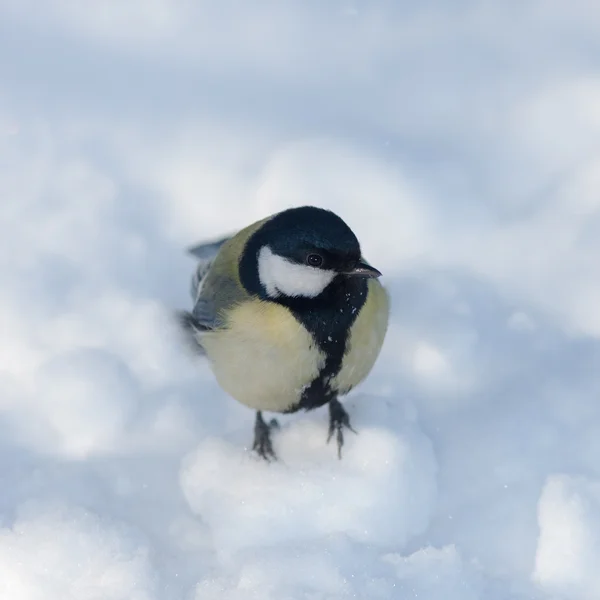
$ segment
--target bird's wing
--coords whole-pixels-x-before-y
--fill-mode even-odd
[[[198,261],[197,265],[191,280],[190,293],[195,303],[199,298],[203,281],[223,244],[229,240],[233,236],[227,236],[219,239],[208,242],[204,242],[191,247],[187,249],[188,253],[195,257]]]
[[[223,315],[233,306],[247,299],[249,295],[234,276],[227,270],[222,271],[215,268],[209,272],[202,284],[192,312],[193,316],[204,329],[217,329],[225,326]]]
[[[199,244],[188,249],[189,253],[196,257],[199,261],[193,277],[191,291],[194,304],[192,312],[180,313],[179,320],[192,339],[200,346],[203,334],[226,326],[224,316],[231,307],[247,300],[250,296],[240,282],[237,267],[240,254],[249,237],[263,224],[266,218],[245,228],[236,234],[222,237],[216,240]]]
[[[209,298],[205,298],[199,297],[195,303],[192,312],[184,311],[179,311],[177,316],[181,327],[189,343],[193,349],[201,354],[205,354],[202,344],[202,339],[203,335],[217,328],[219,324],[214,304]]]
[[[201,331],[213,330],[219,326],[219,322],[215,305],[213,301],[209,298],[199,297],[194,306],[191,314],[193,319],[195,328]]]
[[[200,336],[204,332],[216,329],[224,326],[222,313],[234,304],[238,303],[248,296],[247,292],[243,289],[236,274],[236,268],[237,262],[231,256],[232,248],[227,247],[219,254],[223,245],[232,238],[224,238],[215,242],[199,245],[194,248],[193,254],[201,258],[194,275],[192,282],[192,292],[194,303],[193,309],[187,318],[188,325],[192,326],[196,335]]]
[[[201,354],[205,354],[202,342],[204,335],[210,332],[226,327],[223,312],[233,305],[242,301],[249,296],[234,280],[226,275],[215,275],[210,271],[201,287],[191,312],[180,311],[178,316],[179,322],[189,342],[194,349]]]

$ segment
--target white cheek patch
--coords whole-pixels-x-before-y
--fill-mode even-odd
[[[260,251],[258,257],[258,265],[259,279],[270,297],[276,298],[281,295],[292,297],[304,297],[313,298],[319,295],[331,282],[335,276],[335,272],[293,263],[280,256],[274,254],[268,246],[264,246]]]

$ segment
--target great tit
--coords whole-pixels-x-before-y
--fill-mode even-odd
[[[232,397],[256,411],[253,450],[266,460],[276,459],[269,433],[278,421],[265,422],[262,412],[291,413],[329,405],[328,443],[335,432],[340,459],[345,427],[354,432],[347,413],[338,399],[366,378],[378,357],[387,331],[390,305],[388,293],[377,278],[382,274],[364,260],[357,237],[346,223],[331,211],[311,206],[303,206],[285,210],[250,225],[232,236],[192,247],[188,251],[199,260],[192,281],[193,311],[179,313],[182,324],[199,350],[206,355],[219,385]]]

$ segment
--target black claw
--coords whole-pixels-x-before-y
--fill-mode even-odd
[[[278,422],[274,419],[268,424],[263,420],[261,412],[258,410],[256,417],[254,432],[254,437],[253,450],[262,458],[268,462],[272,460],[277,460],[277,457],[273,449],[270,434],[271,428],[279,428]]]
[[[329,403],[329,409],[330,417],[327,441],[329,443],[335,432],[338,451],[338,458],[341,459],[341,452],[344,441],[343,429],[345,428],[356,434],[357,433],[351,426],[348,413],[346,411],[338,400],[334,398]]]

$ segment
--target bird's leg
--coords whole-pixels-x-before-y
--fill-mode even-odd
[[[271,429],[276,428],[279,426],[276,420],[274,419],[268,424],[263,420],[261,412],[257,410],[254,431],[254,437],[253,450],[262,458],[268,461],[278,459],[273,449],[270,434]]]
[[[336,433],[336,438],[338,450],[338,458],[341,458],[341,450],[344,443],[343,429],[346,428],[355,433],[357,433],[350,424],[349,415],[337,398],[333,397],[329,402],[329,414],[330,418],[329,423],[329,428],[327,442],[329,443],[334,433]]]

